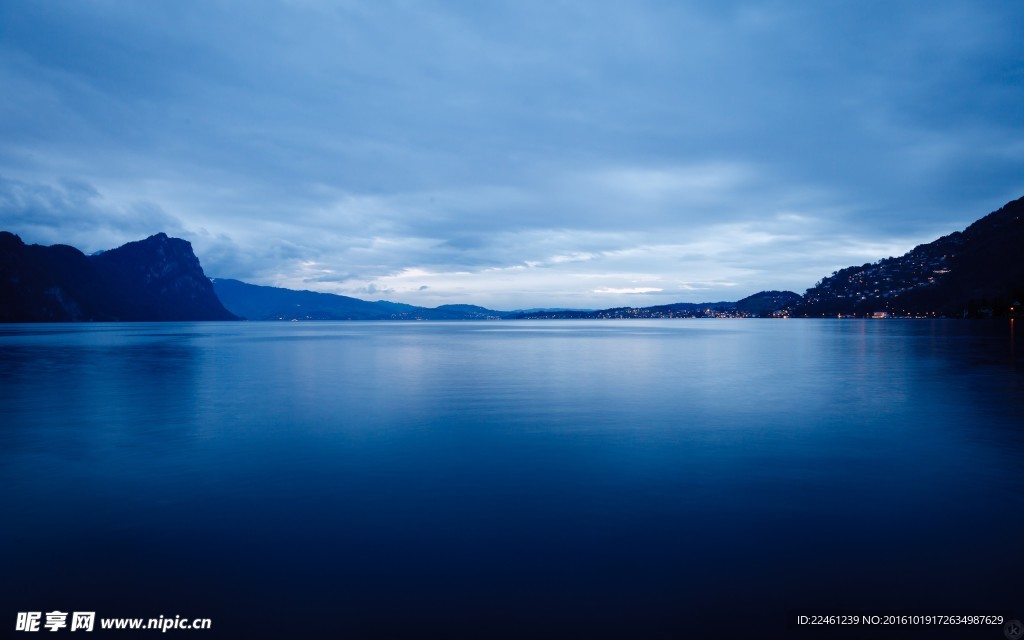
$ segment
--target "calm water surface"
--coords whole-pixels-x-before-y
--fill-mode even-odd
[[[790,627],[795,613],[834,611],[938,613],[995,612],[1024,617],[1024,335],[1008,323],[937,321],[847,321],[640,320],[455,323],[189,323],[0,326],[0,602],[8,630],[17,611],[94,610],[100,615],[210,617],[214,631],[176,634],[198,637],[703,637],[835,637]],[[1003,638],[1001,628],[973,629],[970,638]]]

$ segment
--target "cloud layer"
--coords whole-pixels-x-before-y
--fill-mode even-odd
[[[430,305],[461,301],[499,308],[550,306],[589,307],[732,299],[766,288],[804,289],[837,267],[893,255],[958,228],[1024,192],[1024,47],[1024,7],[1018,3],[793,3],[753,2],[263,3],[115,3],[111,2],[7,3],[0,7],[0,215],[0,225],[33,243],[65,242],[91,252],[162,230],[192,240],[208,274],[261,283]]]

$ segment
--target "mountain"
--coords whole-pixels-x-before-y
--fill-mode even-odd
[[[418,313],[423,314],[425,319],[494,319],[507,317],[508,313],[501,311],[497,311],[474,305],[462,304],[449,304],[430,309],[420,308]]]
[[[505,312],[495,311],[472,305],[445,305],[432,309],[405,304],[382,301],[371,302],[335,294],[293,290],[267,286],[253,285],[236,280],[215,278],[213,284],[216,293],[227,308],[237,315],[252,320],[455,320],[496,318],[505,316]]]
[[[512,319],[615,319],[638,318],[690,318],[713,317],[779,317],[788,316],[791,308],[802,299],[799,294],[789,291],[763,291],[734,302],[677,303],[647,307],[621,307],[598,310],[539,310],[512,313],[508,317]]]
[[[395,318],[417,308],[410,305],[380,301],[372,302],[339,295],[306,291],[298,291],[274,287],[254,285],[231,279],[214,278],[212,282],[216,293],[226,308],[238,316],[252,320],[288,320],[292,319],[315,320],[374,320]]]
[[[792,291],[780,291],[772,290],[757,293],[742,299],[735,303],[736,310],[740,313],[755,317],[770,317],[784,315],[788,315],[792,308],[803,300],[802,296]]]
[[[235,316],[226,310],[217,297],[189,243],[162,233],[90,256],[68,245],[26,245],[17,235],[0,231],[0,321],[9,322],[234,320]]]
[[[825,278],[806,292],[803,303],[794,309],[794,314],[807,316],[868,315],[879,312],[903,316],[979,316],[1004,315],[1024,300],[1024,262],[1021,258],[1021,249],[1024,245],[1024,197],[1010,202],[964,229],[919,246],[902,256],[840,270]]]

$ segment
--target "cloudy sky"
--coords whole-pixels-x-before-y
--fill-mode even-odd
[[[191,240],[208,276],[432,306],[460,301],[497,308],[642,306],[677,301],[733,300],[766,288],[805,289],[835,269],[895,255],[957,229],[1024,193],[1024,4],[1020,0],[885,2],[568,1],[150,2],[12,0],[0,4],[0,227],[39,244],[67,243],[90,253],[162,231]]]

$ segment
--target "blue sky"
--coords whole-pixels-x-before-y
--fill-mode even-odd
[[[459,301],[497,308],[642,306],[678,301],[731,300],[768,288],[805,289],[835,269],[887,257],[960,228],[1024,193],[1024,6],[1019,0],[898,2],[625,2],[530,0],[502,2],[366,2],[7,2],[0,4],[0,228],[18,233],[28,242],[72,244],[90,253],[162,231],[191,240],[209,276],[432,306]]]

